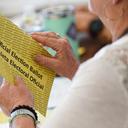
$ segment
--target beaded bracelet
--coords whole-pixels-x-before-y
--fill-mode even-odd
[[[25,109],[31,111],[34,115],[36,120],[38,120],[38,117],[36,112],[32,107],[24,105],[20,106],[22,105],[20,105],[16,107],[11,111],[11,114],[17,110],[21,109]]]
[[[11,113],[11,118],[9,127],[12,128],[12,124],[15,118],[17,118],[19,116],[28,116],[32,118],[34,122],[35,128],[39,122],[38,123],[38,118],[37,114],[33,108],[28,106],[22,105],[24,106],[19,106],[13,109]]]

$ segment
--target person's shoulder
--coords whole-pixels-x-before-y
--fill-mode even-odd
[[[126,61],[123,59],[125,55],[126,60],[128,57],[128,53],[127,55],[128,49],[128,37],[126,38],[127,37],[117,40],[119,41],[113,42],[114,43],[108,45],[103,48],[92,58],[85,62],[81,64],[78,70],[76,75],[78,76],[79,74],[83,75],[78,77],[80,77],[84,76],[84,75],[86,71],[86,74],[98,69],[99,71],[103,70],[104,71],[105,66],[111,66],[108,68],[115,69],[117,66],[124,65],[124,62],[122,61]]]
[[[95,56],[86,61],[81,64],[78,70],[78,71],[82,72],[84,72],[89,69],[89,68],[93,66],[93,67],[97,67],[95,66],[102,64],[100,63],[104,63],[102,58],[104,58],[104,57],[107,52],[111,47],[111,45],[108,45],[106,46],[100,50],[100,51],[95,54]],[[83,74],[85,73],[81,73]]]
[[[127,54],[128,50],[128,37],[126,38],[127,37],[120,39],[115,42],[112,42],[114,43],[108,45],[103,48],[92,58],[87,61],[86,61],[80,65],[78,72],[81,72],[81,74],[84,74],[85,71],[88,72],[90,71],[90,67],[91,68],[100,67],[98,66],[102,67],[102,65],[112,65],[112,63],[118,63],[118,61],[122,61],[119,59],[123,58],[123,56],[127,55],[127,58],[128,56],[128,54]]]
[[[98,52],[97,53],[94,58],[103,58],[107,56],[114,57],[113,55],[115,54],[116,55],[120,55],[120,52],[127,51],[128,51],[128,35],[126,36],[125,36],[120,39],[119,39],[111,44],[108,45],[104,47]]]
[[[91,75],[92,74],[97,75],[97,73],[103,72],[107,72],[105,70],[108,66],[108,62],[104,61],[104,59],[94,57],[90,59],[89,60],[84,62],[80,65],[78,70],[74,78],[78,78],[82,80],[82,81],[86,81],[85,80],[86,77]]]

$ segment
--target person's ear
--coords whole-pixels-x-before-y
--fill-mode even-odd
[[[117,4],[121,2],[123,0],[113,0],[113,4]]]

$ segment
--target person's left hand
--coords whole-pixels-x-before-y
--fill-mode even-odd
[[[6,115],[10,116],[11,111],[16,107],[20,105],[26,105],[32,107],[33,107],[34,103],[33,102],[33,98],[31,94],[27,88],[25,84],[21,78],[17,77],[16,77],[15,81],[15,85],[11,85],[7,82],[4,82],[0,88],[0,106],[3,111]]]
[[[53,32],[37,32],[32,34],[32,38],[37,41],[37,42],[43,46],[46,46],[51,48],[56,51],[56,55],[51,57],[47,57],[43,55],[39,54],[36,55],[34,59],[39,65],[44,66],[55,71],[58,75],[66,77],[70,79],[72,79],[74,76],[79,66],[79,62],[78,61],[73,54],[72,49],[68,41],[68,39],[61,37],[57,34]]]

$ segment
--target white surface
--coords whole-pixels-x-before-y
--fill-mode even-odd
[[[4,125],[0,125],[0,128],[9,128],[7,123],[7,126],[5,123]]]
[[[49,105],[48,106],[49,108],[53,108],[60,104],[62,100],[66,95],[67,94],[71,84],[73,83],[68,79],[66,78],[56,78],[54,81],[51,93],[49,101]]]
[[[0,128],[9,128],[9,125],[7,124],[0,124]]]
[[[86,3],[87,0],[0,0],[0,12],[8,15],[16,14],[22,12],[22,9],[25,7],[23,6],[32,5],[39,7],[41,7],[49,5],[54,6],[52,5],[61,4],[75,4],[82,3]]]

